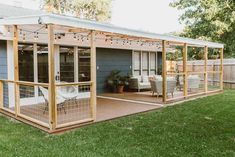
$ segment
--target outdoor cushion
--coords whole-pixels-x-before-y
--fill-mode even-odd
[[[157,80],[161,81],[162,80],[162,76],[160,75],[155,75],[154,78],[155,76],[155,80]]]
[[[145,84],[145,82],[149,83],[149,76],[143,76],[142,79]]]
[[[142,81],[142,77],[140,76],[134,76],[131,78],[135,79],[139,80],[137,81],[140,82]]]

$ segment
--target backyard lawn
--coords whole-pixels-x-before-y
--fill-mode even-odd
[[[0,157],[17,156],[47,156],[51,157],[64,156],[78,156],[99,157],[103,156],[112,157],[121,156],[140,157],[163,156],[168,157],[173,156],[188,157],[193,156],[198,157],[213,156],[235,156],[235,91],[225,91],[224,94],[217,95],[188,102],[175,106],[169,107],[154,111],[140,114],[119,119],[106,122],[99,123],[74,130],[61,135],[49,135],[39,130],[29,126],[4,117],[0,114]]]

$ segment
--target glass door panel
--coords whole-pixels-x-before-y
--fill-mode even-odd
[[[67,82],[74,82],[74,48],[72,47],[60,47],[60,81]]]
[[[48,73],[49,75],[48,71],[49,67],[48,69],[48,46],[46,45],[38,45],[37,47],[38,63],[38,82],[43,83],[48,83],[49,78]]]
[[[90,49],[86,48],[78,48],[78,67],[79,75],[78,79],[79,77],[79,82],[88,81],[90,81]]]

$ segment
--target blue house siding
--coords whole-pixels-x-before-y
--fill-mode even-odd
[[[7,79],[7,48],[6,41],[0,40],[0,79]]]
[[[106,79],[112,70],[120,70],[122,74],[124,74],[131,73],[132,69],[131,70],[132,62],[132,51],[130,50],[114,49],[98,48],[97,51],[97,68],[98,66],[97,73],[97,93],[102,93],[107,91],[105,87],[106,85]]]
[[[7,45],[6,41],[0,40],[0,79],[7,79],[7,74],[8,76],[7,71]],[[5,84],[3,86],[4,94],[3,92],[4,96],[4,106],[7,107],[8,107],[8,84],[3,83]]]

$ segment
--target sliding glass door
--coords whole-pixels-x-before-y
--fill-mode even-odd
[[[48,46],[46,45],[37,45],[37,61],[38,77],[38,82],[43,83],[48,83],[49,79],[48,70],[49,69],[48,66]]]
[[[60,60],[59,64],[60,68],[60,81],[65,82],[74,82],[74,47],[67,47],[61,46],[59,50],[60,52]]]
[[[90,49],[88,48],[78,48],[78,66],[79,82],[90,81]]]

